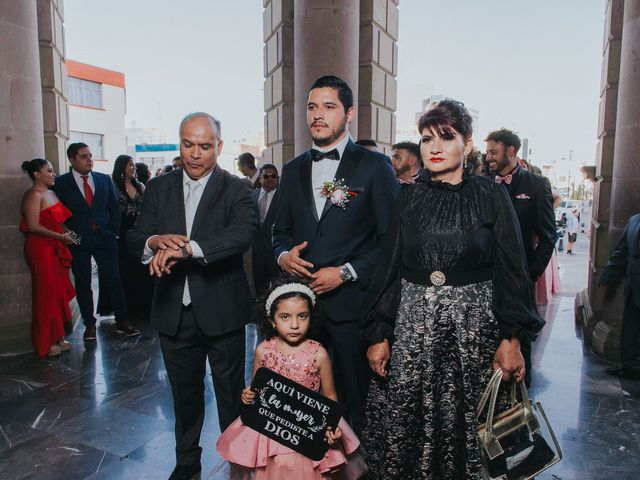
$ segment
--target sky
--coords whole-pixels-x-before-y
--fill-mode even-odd
[[[423,98],[439,93],[459,100],[480,112],[479,129],[474,138],[482,140],[488,131],[505,126],[529,139],[533,162],[540,165],[569,158],[570,151],[576,164],[595,164],[595,155],[605,2],[601,0],[400,0],[397,127],[412,129]],[[236,156],[240,140],[264,130],[262,0],[108,0],[65,0],[65,29],[67,58],[123,72],[126,79],[127,101],[126,127],[163,128],[169,142],[177,140],[177,124],[186,113],[202,110],[212,113],[222,120],[225,152]]]

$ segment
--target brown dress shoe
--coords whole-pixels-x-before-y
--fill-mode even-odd
[[[96,339],[96,326],[94,325],[89,325],[85,327],[85,331],[83,337],[84,341],[95,341]]]

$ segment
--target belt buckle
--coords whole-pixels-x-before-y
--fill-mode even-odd
[[[433,271],[430,275],[430,280],[433,285],[439,287],[444,285],[446,281],[446,277],[444,273],[441,271]]]

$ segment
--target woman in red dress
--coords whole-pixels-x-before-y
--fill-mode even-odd
[[[23,162],[22,167],[29,175],[33,182],[33,186],[25,192],[22,200],[20,229],[25,235],[25,255],[32,274],[32,339],[35,351],[40,357],[57,355],[70,349],[70,343],[64,340],[64,323],[71,320],[69,301],[76,295],[69,277],[72,257],[66,245],[74,244],[75,240],[63,223],[72,213],[60,202],[54,192],[48,189],[54,184],[54,175],[52,165],[42,158]]]

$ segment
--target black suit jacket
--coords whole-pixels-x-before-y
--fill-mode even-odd
[[[530,278],[534,281],[544,272],[551,258],[555,247],[556,235],[555,217],[553,205],[553,198],[549,181],[547,178],[527,171],[518,166],[509,185],[502,183],[507,188],[520,224]]]
[[[252,250],[253,262],[260,261],[266,262],[269,271],[272,277],[277,276],[280,270],[273,256],[272,229],[276,216],[277,210],[277,206],[279,199],[279,189],[275,192],[268,209],[263,223],[259,225],[259,212],[258,201],[262,188],[254,190],[253,194],[255,209],[255,216],[258,221],[258,225],[254,233],[252,245]]]
[[[631,298],[636,307],[640,308],[640,253],[639,249],[640,233],[640,214],[636,214],[630,218],[625,229],[616,246],[600,279],[600,284],[615,287],[624,278],[625,295],[631,295]]]
[[[200,199],[191,230],[191,239],[197,242],[204,254],[204,258],[183,260],[174,266],[171,273],[156,280],[151,312],[151,325],[166,335],[175,335],[179,326],[185,277],[188,276],[192,306],[198,325],[206,335],[219,335],[242,327],[250,319],[251,301],[250,294],[243,268],[242,253],[249,247],[255,226],[254,208],[250,185],[245,181],[233,176],[218,166],[212,173]],[[183,170],[179,169],[148,181],[143,199],[141,212],[127,238],[130,253],[141,259],[147,239],[153,235],[173,233],[186,235],[186,226],[183,187]]]
[[[302,253],[302,258],[314,264],[315,269],[331,266],[340,266],[348,262],[352,265],[358,277],[356,282],[347,282],[335,290],[320,297],[320,301],[326,314],[335,321],[356,321],[364,297],[364,293],[379,257],[381,246],[391,218],[395,199],[399,192],[399,186],[389,159],[380,153],[370,151],[349,141],[336,173],[336,179],[343,179],[348,188],[357,192],[357,196],[350,199],[345,209],[333,205],[327,199],[322,215],[318,219],[312,189],[312,160],[310,154],[306,152],[287,163],[283,169],[279,191],[280,199],[273,229],[273,242],[275,258],[284,252],[305,241],[309,242],[307,249]]]
[[[110,247],[117,248],[117,238],[119,234],[121,218],[119,202],[111,177],[105,174],[95,172],[91,173],[95,187],[94,198],[90,208],[70,171],[56,178],[53,189],[60,200],[73,214],[65,223],[68,228],[79,234],[83,238],[79,247],[73,246],[72,249],[88,249],[95,246],[95,242],[100,242],[102,247]]]

